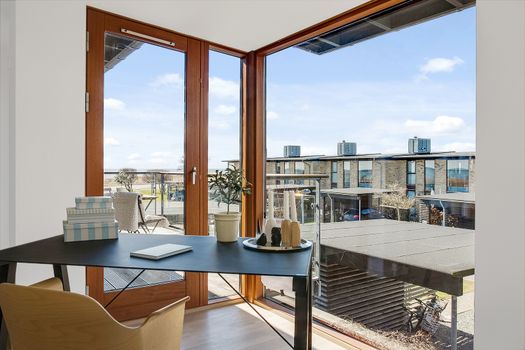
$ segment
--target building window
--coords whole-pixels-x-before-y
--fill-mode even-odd
[[[415,197],[416,181],[416,161],[414,160],[410,160],[408,161],[407,162],[407,177],[406,181],[407,185],[407,195],[410,199],[411,198]]]
[[[455,160],[447,160],[447,192],[469,192],[469,159],[457,159]]]
[[[275,172],[276,174],[280,174],[281,172],[281,166],[280,162],[276,162],[275,165]],[[281,181],[280,179],[276,179],[275,182],[276,185],[280,185]]]
[[[425,160],[425,168],[424,172],[425,176],[425,183],[424,194],[428,194],[427,195],[431,194],[431,192],[435,190],[435,161],[433,160]]]
[[[337,188],[338,184],[338,165],[337,161],[332,161],[331,166],[331,188]]]
[[[359,161],[358,164],[358,187],[372,188],[372,161]]]
[[[284,174],[291,174],[290,163],[291,162],[284,162]],[[293,180],[291,180],[285,179],[284,184],[288,184],[293,183]]]
[[[295,174],[305,174],[305,164],[302,162],[295,162]],[[304,184],[304,180],[300,179],[295,181],[296,184],[300,184],[300,185]]]
[[[350,161],[344,161],[343,164],[343,187],[346,188],[350,188]]]

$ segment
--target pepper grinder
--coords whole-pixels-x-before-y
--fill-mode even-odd
[[[283,191],[283,220],[281,223],[281,229],[282,247],[291,247],[291,224],[289,212],[290,205],[289,198],[289,194],[287,191]]]
[[[272,229],[277,226],[276,219],[275,221],[274,214],[274,192],[269,190],[268,195],[268,216],[264,231],[266,236],[267,241],[270,242],[272,237]]]
[[[301,243],[300,226],[299,222],[297,220],[297,211],[295,199],[295,195],[294,191],[290,191],[289,194],[290,199],[289,199],[291,207],[291,212],[290,235],[290,244],[292,247],[296,247],[300,246]]]

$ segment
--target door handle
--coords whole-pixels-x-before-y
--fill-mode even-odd
[[[194,166],[191,171],[192,175],[192,184],[195,185],[196,183],[197,168],[198,167]]]

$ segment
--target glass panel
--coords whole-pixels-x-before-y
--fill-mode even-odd
[[[233,166],[237,168],[241,168],[240,157],[241,108],[240,103],[241,91],[240,82],[241,62],[239,58],[214,51],[210,51],[209,56],[209,113],[208,146],[208,173],[211,174],[218,170],[222,170]],[[209,273],[208,278],[208,296],[210,300],[235,295],[235,293],[219,275]],[[214,212],[226,212],[228,206],[224,203],[219,204],[214,198],[211,191],[209,191],[208,214],[208,231],[211,236],[215,234]],[[240,286],[239,275],[222,274],[224,278],[238,290]],[[231,203],[230,211],[240,212],[240,203]]]
[[[425,160],[425,191],[424,189],[425,194],[431,194],[432,191],[434,191],[435,183],[435,161],[433,160]]]
[[[358,174],[359,187],[369,188],[372,187],[372,161],[359,161],[358,164]]]
[[[343,186],[344,188],[348,188],[351,187],[350,178],[350,162],[348,161],[344,161],[343,164]]]
[[[312,240],[320,229],[321,247],[317,256],[319,283],[313,282],[320,294],[314,293],[313,316],[343,332],[387,349],[450,349],[451,308],[453,289],[463,285],[464,295],[459,297],[460,348],[473,348],[474,276],[468,276],[459,281],[453,270],[459,265],[473,267],[474,233],[474,220],[475,204],[471,193],[447,194],[447,190],[473,191],[475,176],[475,9],[466,9],[460,12],[438,16],[429,22],[403,16],[403,22],[415,25],[383,35],[365,30],[369,35],[352,41],[353,45],[342,48],[329,40],[314,39],[266,57],[266,125],[267,169],[284,159],[282,151],[285,145],[299,145],[303,152],[294,162],[305,162],[305,172],[320,174],[319,187],[295,188],[296,196],[313,197],[320,223],[305,220],[300,226],[304,238]],[[438,330],[433,336],[424,330],[410,332],[408,322],[411,314],[422,305],[417,301],[431,301],[435,297],[448,305],[433,324]],[[263,278],[266,297],[287,306],[295,305],[291,279]],[[444,1],[423,0],[407,2],[421,13],[436,15],[435,8],[452,7]],[[274,192],[275,218],[279,226],[283,210],[282,192]],[[356,144],[356,150],[345,152],[338,146],[344,139]],[[440,265],[450,267],[452,272],[433,278]],[[372,20],[364,19],[360,28],[378,28]],[[398,268],[408,262],[417,268]],[[323,35],[325,39],[342,37]],[[457,200],[469,203],[458,205]]]
[[[460,159],[458,160],[447,160],[447,192],[469,192],[469,159]]]
[[[333,161],[331,165],[331,187],[333,188],[337,188],[338,184],[338,163],[335,161]]]
[[[105,194],[113,196],[116,216],[122,231],[162,234],[184,234],[184,184],[183,171],[185,124],[185,54],[112,33],[105,33],[104,97],[104,150]],[[121,289],[138,274],[137,270],[104,268],[105,291]],[[131,286],[136,287],[153,285],[184,279],[184,272],[145,271]],[[138,202],[135,197],[120,193],[133,191],[142,199]]]

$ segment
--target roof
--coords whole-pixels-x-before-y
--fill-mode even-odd
[[[465,9],[474,5],[475,0],[419,0],[415,1],[407,1],[347,25],[313,38],[295,46],[309,52],[320,55],[327,53],[365,41],[381,35],[396,31],[442,16]]]
[[[310,155],[294,157],[271,157],[267,158],[267,162],[306,161],[339,160],[365,160],[388,159],[427,159],[450,158],[476,158],[476,152],[463,152],[447,151],[445,152],[417,153],[419,154],[403,153],[387,154],[377,153],[361,154],[342,156],[344,155]],[[240,161],[237,158],[232,160],[224,160],[222,161],[231,163]]]
[[[322,195],[323,194],[341,196],[356,197],[364,195],[378,195],[390,192],[392,191],[388,189],[366,188],[357,187],[355,188],[344,188],[324,189],[320,191]]]
[[[455,193],[436,194],[432,195],[425,195],[415,196],[419,199],[425,201],[441,201],[445,202],[466,203],[470,203],[475,204],[475,192],[457,192]]]
[[[412,222],[382,219],[360,221],[329,223],[321,224],[322,239],[321,244],[325,249],[326,255],[333,254],[341,254],[340,262],[344,265],[348,262],[352,267],[426,287],[455,295],[461,295],[463,291],[462,284],[462,277],[474,274],[474,230],[462,229]],[[343,254],[349,251],[353,254]]]
[[[279,185],[268,185],[265,187],[269,190],[291,190],[304,189],[308,189],[314,187],[314,186],[305,185],[291,184],[281,184]]]

